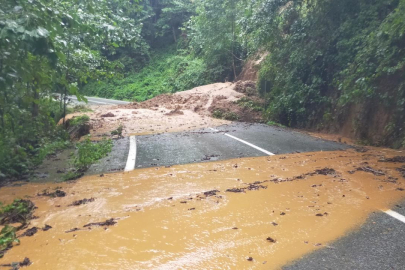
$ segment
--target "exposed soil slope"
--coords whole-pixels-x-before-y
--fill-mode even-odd
[[[216,83],[209,85],[202,86],[186,91],[180,92],[173,94],[164,94],[140,103],[133,103],[126,105],[102,106],[92,106],[94,111],[90,113],[86,113],[91,119],[91,128],[90,133],[93,138],[100,138],[105,135],[108,136],[121,125],[123,126],[122,136],[170,132],[176,132],[207,127],[212,127],[229,123],[229,121],[217,119],[211,117],[213,111],[217,109],[231,112],[239,116],[237,120],[244,121],[261,121],[261,113],[240,106],[235,102],[244,97],[258,101],[259,98],[235,90],[235,84],[229,83]],[[84,113],[76,113],[67,116],[68,119]]]

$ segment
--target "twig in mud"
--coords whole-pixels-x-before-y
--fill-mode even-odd
[[[98,226],[111,226],[117,224],[116,219],[112,218],[110,219],[109,219],[103,222],[90,223],[83,226],[83,227]]]
[[[95,200],[95,198],[91,198],[89,199],[85,198],[85,199],[75,201],[71,204],[67,205],[70,206],[78,206],[84,204],[91,203],[89,202],[94,202]]]

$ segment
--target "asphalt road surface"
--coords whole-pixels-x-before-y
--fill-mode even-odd
[[[396,218],[389,215],[384,212],[377,212],[372,214],[363,226],[326,247],[310,254],[299,260],[298,260],[287,266],[283,267],[284,270],[355,270],[388,270],[392,269],[399,270],[405,269],[405,216],[405,201],[391,209],[401,215]]]
[[[342,150],[347,149],[347,145],[325,140],[319,139],[288,129],[259,124],[234,123],[228,125],[185,132],[148,135],[125,138],[115,141],[114,149],[110,155],[91,167],[88,173],[100,173],[123,170],[132,170],[138,168],[143,168],[213,161],[247,157],[255,157],[289,153]]]
[[[85,96],[88,101],[87,105],[88,104],[93,105],[114,105],[125,104],[129,104],[130,102],[125,101],[108,99],[95,97],[89,97]],[[82,105],[86,104],[86,103],[82,101],[78,101],[76,96],[68,96],[69,101],[76,105]]]

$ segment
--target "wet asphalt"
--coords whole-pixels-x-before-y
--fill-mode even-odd
[[[234,124],[215,127],[216,131],[208,128],[186,132],[157,134],[156,135],[136,136],[137,148],[136,168],[143,168],[159,166],[167,166],[200,162],[205,162],[237,158],[266,156],[266,154],[254,148],[239,141],[224,135],[229,134],[275,154],[341,150],[348,149],[347,145],[315,138],[289,129],[270,126],[261,124],[232,123]]]
[[[84,104],[93,105],[113,105],[126,104],[130,104],[130,102],[119,100],[108,99],[95,97],[84,97],[87,99],[87,103],[83,101],[78,101],[77,97],[75,96],[68,96],[68,101],[74,104],[75,105],[86,105]]]
[[[285,270],[348,270],[392,270],[390,269],[400,270],[405,269],[405,223],[402,222],[382,212],[374,212],[361,227],[329,245],[302,258],[282,268]],[[405,201],[391,209],[405,216]]]
[[[289,129],[259,124],[231,123],[233,124],[215,127],[215,130],[208,128],[184,132],[156,134],[150,135],[136,136],[136,161],[135,168],[143,168],[215,161],[247,157],[255,157],[266,156],[267,154],[230,137],[224,134],[231,135],[272,153],[279,154],[306,152],[344,150],[349,147],[348,145],[315,138],[305,134],[293,131]],[[125,166],[129,150],[129,138],[115,140],[113,150],[109,156],[103,159],[97,164],[92,165],[87,174],[98,174],[123,170]]]

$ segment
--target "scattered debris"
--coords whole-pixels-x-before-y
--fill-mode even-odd
[[[319,217],[325,216],[323,214],[319,213],[315,215]]]
[[[112,218],[110,219],[109,219],[103,222],[99,222],[91,223],[85,225],[82,227],[98,226],[111,226],[117,224],[116,219]]]
[[[11,270],[17,270],[21,267],[23,267],[31,265],[32,263],[29,258],[26,257],[22,262],[14,262],[10,264],[1,264],[0,267],[12,267]]]
[[[270,237],[269,237],[267,238],[266,239],[266,240],[272,243],[276,243],[276,240]]]
[[[185,204],[188,202],[186,201],[182,201],[179,203]]]
[[[390,162],[405,163],[405,156],[397,156],[390,158],[385,158],[378,161],[380,162]]]
[[[205,157],[200,160],[203,161],[208,161],[212,159],[212,158],[216,158],[220,156],[218,155],[205,155]]]
[[[370,150],[364,147],[355,147],[354,149],[355,151],[360,153],[364,153],[369,151]]]
[[[74,228],[72,229],[71,229],[67,231],[64,232],[67,233],[78,231],[82,229],[77,228]]]
[[[190,208],[187,210],[195,210],[197,208]]]
[[[14,200],[14,202],[6,207],[9,209],[3,211],[0,215],[0,225],[3,225],[17,223],[21,223],[23,228],[25,224],[26,225],[29,220],[34,219],[33,213],[36,208],[33,202],[29,200],[23,200],[17,199],[19,200]]]
[[[253,258],[252,257],[248,257],[247,260],[248,261],[253,261]]]
[[[107,112],[109,113],[103,114],[100,116],[104,118],[109,117],[115,117],[115,115],[111,112]]]
[[[21,237],[26,236],[30,237],[37,233],[38,232],[38,228],[37,227],[33,227],[29,229],[28,229],[21,235],[19,236]]]
[[[254,184],[249,184],[249,186],[245,189],[252,190],[267,189],[267,186],[260,185],[253,183]]]
[[[41,196],[56,197],[64,197],[66,196],[66,192],[62,191],[64,190],[57,189],[53,192],[49,192],[48,190],[44,190],[43,193],[37,194],[37,196]]]
[[[175,109],[170,111],[170,112],[163,114],[167,116],[180,115],[184,115],[184,112],[180,110],[180,106],[176,106],[176,108]]]
[[[402,167],[395,169],[401,173],[403,178],[405,178],[405,166],[402,166]]]
[[[400,191],[404,191],[405,189],[403,188],[397,188],[396,190]]]
[[[245,192],[245,188],[230,188],[232,189],[227,189],[226,192],[240,193]]]
[[[91,198],[89,199],[85,198],[85,199],[75,201],[71,204],[67,205],[70,206],[78,206],[84,204],[91,203],[89,202],[94,202],[95,198]]]
[[[281,212],[280,215],[286,215],[286,213],[285,212]]]
[[[48,231],[48,230],[52,229],[52,226],[45,224],[45,226],[41,229],[44,231]]]
[[[327,168],[326,166],[326,168],[315,170],[314,174],[325,175],[329,175],[336,174],[336,171],[334,169],[330,168]],[[312,174],[307,174],[310,175],[314,175]]]
[[[231,228],[234,230],[235,230],[239,229],[236,227]]]
[[[207,191],[203,193],[206,197],[215,196],[216,196],[218,192],[221,192],[218,190],[210,190],[212,191]]]
[[[364,166],[366,167],[360,167],[355,170],[358,171],[362,171],[371,173],[375,175],[376,176],[381,176],[385,175],[385,173],[381,171],[377,170],[375,170],[372,168],[368,166]]]
[[[278,226],[278,223],[274,222],[270,223],[274,226]]]

